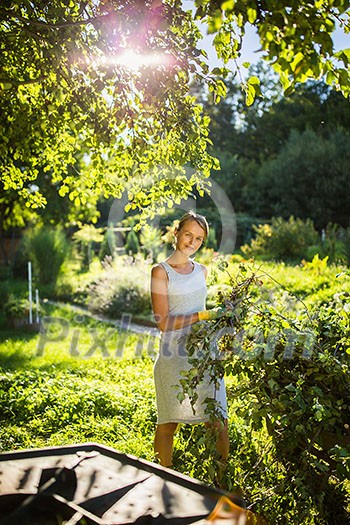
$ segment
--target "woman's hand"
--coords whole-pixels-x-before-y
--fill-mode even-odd
[[[213,309],[207,310],[205,310],[198,312],[198,317],[199,321],[208,320],[212,320],[217,319],[221,317],[231,317],[233,316],[233,312],[232,308],[222,307],[218,307]]]

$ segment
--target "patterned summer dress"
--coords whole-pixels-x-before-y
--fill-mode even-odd
[[[187,396],[182,403],[177,399],[177,394],[182,390],[180,386],[181,371],[190,369],[184,338],[191,330],[191,326],[180,329],[161,333],[160,350],[154,365],[154,376],[158,417],[158,424],[173,422],[182,423],[196,423],[208,421],[209,417],[205,412],[206,405],[203,400],[210,398],[214,399],[220,403],[223,417],[227,418],[227,409],[225,385],[222,378],[218,389],[207,377],[197,388],[198,399],[194,407],[195,414]],[[166,271],[168,276],[169,315],[185,315],[204,310],[207,292],[204,273],[200,264],[193,261],[194,266],[192,272],[186,275],[178,273],[166,262],[160,263]]]

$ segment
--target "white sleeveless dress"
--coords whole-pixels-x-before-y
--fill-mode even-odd
[[[209,415],[205,413],[206,403],[204,402],[206,398],[214,399],[220,403],[223,418],[227,419],[227,408],[225,384],[223,378],[217,389],[207,376],[197,387],[198,399],[193,409],[188,398],[181,402],[177,399],[177,394],[183,390],[180,385],[181,371],[190,369],[184,338],[191,330],[191,326],[176,330],[161,333],[160,350],[154,365],[154,376],[158,417],[157,424],[170,423],[197,423],[209,421]],[[168,276],[169,315],[185,315],[194,313],[205,309],[207,291],[204,273],[200,264],[193,261],[194,265],[193,271],[189,274],[184,275],[177,272],[166,262],[160,263],[166,271]]]

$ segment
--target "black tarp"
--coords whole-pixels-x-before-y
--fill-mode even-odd
[[[161,524],[180,525],[207,523],[208,520],[240,525],[257,522],[252,514],[244,510],[244,502],[240,498],[204,484],[191,478],[144,460],[120,453],[109,447],[92,443],[79,445],[27,450],[0,454],[0,525],[115,525],[144,524],[157,525]]]

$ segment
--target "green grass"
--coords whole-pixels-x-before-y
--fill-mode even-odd
[[[40,447],[92,441],[113,446],[122,452],[126,452],[152,460],[152,439],[156,418],[152,372],[153,363],[149,355],[148,347],[155,351],[156,340],[122,331],[87,318],[83,322],[68,309],[48,307],[47,313],[56,318],[69,322],[68,330],[59,341],[46,342],[42,355],[37,355],[43,335],[16,331],[4,330],[0,332],[0,412],[1,416],[0,443],[1,451],[33,447]],[[104,344],[109,356],[105,357],[98,347],[90,357],[91,350],[97,339]],[[79,330],[79,340],[75,350],[80,354],[72,357],[70,350],[73,334],[77,335]],[[58,323],[58,330],[50,336],[53,340],[63,331]],[[122,357],[115,357],[117,347],[124,350]],[[139,352],[142,346],[142,356],[135,356],[136,348]]]
[[[0,450],[4,451],[89,442],[95,442],[113,447],[119,451],[149,460],[154,460],[153,439],[156,423],[156,410],[153,377],[153,358],[158,346],[157,338],[125,332],[87,317],[78,317],[70,308],[45,306],[45,313],[53,318],[63,320],[69,324],[69,332],[62,334],[61,320],[49,336],[54,340],[61,333],[62,339],[44,344],[42,355],[38,355],[38,348],[42,348],[40,334],[6,330],[0,331]],[[203,436],[204,425],[191,426],[181,426],[175,437],[174,463],[179,471],[208,482],[212,479],[207,475],[210,461],[204,440],[199,447],[196,442]],[[239,446],[238,434],[244,432],[244,424],[235,418],[231,431],[233,457]],[[96,336],[105,343],[104,349],[110,354],[106,358],[98,347],[93,355],[89,355]],[[70,352],[71,340],[79,329],[79,339],[76,348],[80,355],[72,356]],[[123,348],[123,354],[119,357],[115,356],[116,348]],[[232,478],[232,486],[237,482]]]
[[[335,294],[345,292],[350,293],[350,278],[346,267],[331,265],[322,267],[322,264],[311,267],[299,265],[289,265],[282,262],[278,263],[254,260],[243,263],[261,277],[262,282],[262,286],[258,293],[263,294],[264,290],[273,292],[280,299],[282,294],[286,295],[288,292],[296,300],[301,300],[309,308],[311,308],[331,300]],[[236,261],[236,255],[230,263],[229,261],[228,272],[233,276],[237,274],[240,262]],[[227,282],[227,276],[224,272],[219,274],[219,285],[224,282]]]

